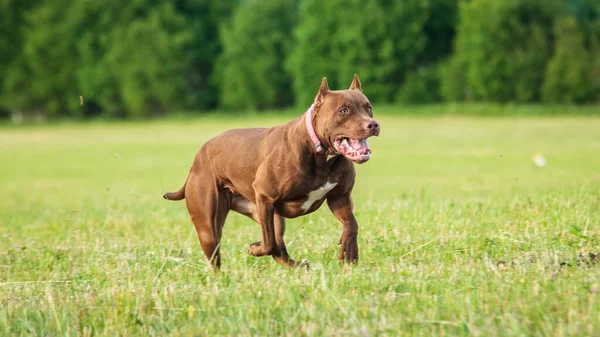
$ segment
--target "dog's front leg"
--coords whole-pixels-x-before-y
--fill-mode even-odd
[[[335,216],[343,225],[343,230],[340,242],[340,252],[338,258],[341,262],[356,263],[358,260],[358,246],[357,242],[358,228],[358,224],[353,213],[353,206],[351,197],[349,193],[348,193],[340,197],[332,199],[328,198],[327,202],[330,209]]]
[[[262,231],[262,241],[251,244],[249,248],[249,254],[259,257],[259,256],[272,255],[276,253],[276,245],[274,223],[274,210],[273,201],[269,198],[261,194],[257,193],[256,198],[256,211],[257,221],[260,223]]]

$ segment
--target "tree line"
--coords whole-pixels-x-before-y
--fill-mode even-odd
[[[82,118],[96,116],[137,118],[176,111],[204,111],[212,109],[252,110],[309,105],[323,76],[327,76],[331,88],[344,88],[354,72],[360,75],[366,94],[377,103],[428,103],[448,101],[531,102],[597,104],[600,99],[600,0],[129,0],[0,0],[0,110],[4,115],[14,112],[30,115]],[[81,106],[79,95],[86,103]]]

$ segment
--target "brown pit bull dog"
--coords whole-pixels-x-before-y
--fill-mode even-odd
[[[248,251],[253,256],[271,255],[277,262],[289,267],[300,265],[289,257],[284,241],[285,219],[298,217],[316,211],[326,199],[331,211],[343,225],[339,261],[355,262],[359,259],[357,242],[358,224],[353,213],[351,194],[355,180],[355,171],[353,163],[363,163],[369,160],[371,152],[366,138],[379,135],[380,127],[373,117],[371,103],[361,91],[361,84],[356,74],[348,90],[330,91],[324,77],[313,105],[303,116],[295,119],[286,124],[270,128],[258,128],[236,129],[225,132],[207,141],[196,155],[188,177],[183,187],[179,191],[164,194],[164,198],[170,200],[186,199],[187,208],[205,254],[214,267],[220,267],[220,242],[225,219],[230,210],[246,215],[261,225],[262,241],[251,244]]]

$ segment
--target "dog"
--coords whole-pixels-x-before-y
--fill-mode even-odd
[[[260,224],[262,231],[262,241],[251,243],[247,252],[256,257],[269,255],[283,265],[291,268],[302,265],[289,257],[284,240],[285,219],[294,218],[315,212],[326,200],[331,211],[343,225],[338,259],[342,262],[357,263],[359,254],[357,241],[358,224],[353,212],[353,204],[351,196],[356,174],[353,163],[362,164],[371,158],[371,150],[366,139],[380,134],[380,126],[373,118],[372,106],[368,98],[363,94],[359,77],[355,74],[348,90],[329,90],[327,78],[323,78],[314,102],[305,114],[285,124],[269,128],[249,128],[229,130],[207,141],[196,155],[185,184],[179,191],[167,193],[162,197],[169,200],[185,199],[187,208],[205,255],[216,270],[221,266],[220,245],[225,218],[230,210],[243,214]]]

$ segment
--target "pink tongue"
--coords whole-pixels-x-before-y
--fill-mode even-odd
[[[367,155],[371,153],[371,151],[367,142],[367,139],[350,139],[349,141],[349,145],[357,152],[362,155]]]

